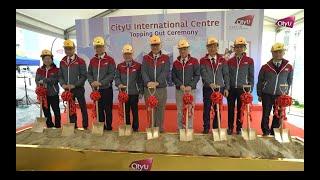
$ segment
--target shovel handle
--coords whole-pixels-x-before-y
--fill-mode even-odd
[[[250,126],[249,113],[249,104],[247,104],[247,125],[248,133],[250,130]]]
[[[250,88],[249,89],[248,93],[249,92],[251,91],[251,85],[243,85],[243,91],[246,92],[248,92],[244,89],[246,88]]]
[[[185,129],[187,133],[188,125],[188,119],[189,121],[188,110],[189,108],[187,106],[186,113],[186,120]]]
[[[125,103],[123,103],[123,107],[124,121],[124,125],[126,125],[126,112],[124,111],[126,111],[125,107]]]
[[[217,113],[218,125],[218,129],[220,133],[220,127],[221,129],[220,124],[220,117],[219,104],[217,104]]]
[[[69,114],[70,116],[69,111],[69,102],[67,100],[66,104],[67,102],[67,117],[68,122],[69,124],[70,120]]]
[[[148,87],[148,91],[150,95],[154,95],[156,91],[156,88],[152,87]],[[152,89],[154,90],[152,94],[151,92],[151,88]]]
[[[279,88],[282,94],[286,94],[284,93],[286,92],[288,88],[288,84],[281,84],[280,83]],[[284,87],[284,90],[281,89]]]
[[[151,128],[155,127],[154,126],[154,109],[152,107],[151,112],[151,120],[152,120],[151,124]]]
[[[41,119],[43,115],[43,111],[42,100],[43,97],[41,97],[40,102],[40,117]]]

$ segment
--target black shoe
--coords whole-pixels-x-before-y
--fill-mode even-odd
[[[204,129],[202,133],[204,134],[208,134],[209,132],[208,128],[207,130],[206,128],[205,131]]]
[[[241,135],[242,134],[241,130],[239,131],[237,131],[237,135]]]
[[[107,131],[111,131],[113,129],[109,127],[106,128]]]
[[[83,127],[84,130],[88,130],[88,127]]]
[[[268,136],[270,134],[267,133],[263,133],[262,136]]]
[[[232,133],[233,133],[231,129],[227,129],[227,133],[228,135],[232,135]]]
[[[138,132],[138,129],[133,129],[134,132]]]

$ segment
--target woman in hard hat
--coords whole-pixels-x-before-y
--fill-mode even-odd
[[[195,102],[195,92],[196,86],[200,78],[200,66],[198,60],[190,55],[189,52],[189,44],[187,40],[183,39],[181,39],[178,43],[179,57],[178,55],[177,60],[174,61],[172,69],[172,80],[174,83],[176,87],[176,99],[177,111],[178,115],[177,116],[178,130],[183,128],[182,124],[183,102],[182,103],[184,92],[192,93],[193,99]],[[191,117],[188,123],[189,127],[186,128],[192,129],[193,127],[193,118]]]
[[[73,95],[73,99],[77,98],[81,110],[82,118],[82,125],[85,130],[88,126],[88,117],[85,96],[85,92],[84,85],[87,78],[87,70],[85,61],[75,53],[75,46],[74,42],[69,39],[64,41],[64,45],[63,45],[66,56],[60,61],[59,78],[59,82],[63,89],[70,90]],[[78,128],[77,123],[77,113],[70,116],[70,122],[75,124],[75,128]]]
[[[167,77],[169,74],[170,70],[169,55],[162,54],[161,47],[161,41],[159,36],[153,35],[149,40],[151,48],[151,52],[144,56],[143,57],[142,66],[141,71],[145,89],[144,92],[145,102],[150,95],[147,88],[151,87],[152,88],[156,88],[156,92],[155,95],[159,102],[155,109],[154,113],[155,127],[159,127],[161,132],[163,132],[163,125],[165,105],[167,100]]]
[[[210,114],[211,106],[212,102],[210,97],[213,91],[219,84],[221,93],[223,93],[226,98],[229,92],[229,73],[228,69],[227,62],[222,55],[218,54],[218,48],[219,44],[217,39],[212,36],[207,39],[207,43],[206,45],[208,53],[200,59],[200,71],[202,79],[203,85],[203,100],[204,104],[203,119],[203,129],[204,127],[203,133],[205,134],[209,133],[210,123]],[[217,117],[217,112],[215,112],[215,116],[213,122],[213,128],[218,128]],[[214,106],[214,111],[216,111],[216,106]]]
[[[263,111],[261,125],[263,136],[267,136],[268,134],[274,135],[273,128],[280,128],[279,118],[273,116],[271,128],[269,128],[269,117],[272,107],[274,104],[275,100],[278,96],[282,94],[280,88],[280,84],[287,84],[288,86],[285,93],[288,94],[290,87],[292,83],[293,75],[293,68],[289,61],[283,58],[285,51],[284,44],[280,43],[276,43],[271,47],[272,59],[265,64],[261,67],[258,78],[257,89],[258,100],[262,103]]]
[[[115,72],[115,63],[114,59],[107,54],[105,50],[105,42],[103,38],[99,36],[94,38],[93,43],[94,49],[96,53],[94,57],[90,61],[88,69],[88,80],[90,84],[94,89],[98,88],[101,95],[101,97],[98,102],[99,122],[105,122],[104,129],[107,130],[112,130],[112,114],[113,94],[112,83],[114,78]]]
[[[126,124],[130,125],[130,108],[131,108],[133,119],[132,127],[133,131],[137,132],[139,128],[139,124],[138,119],[139,121],[138,112],[138,106],[139,98],[142,98],[143,94],[143,83],[141,75],[141,64],[133,60],[133,49],[131,45],[129,44],[125,44],[127,45],[124,45],[122,50],[123,56],[124,61],[117,65],[116,73],[115,78],[115,85],[120,89],[126,86],[126,90],[129,96],[129,98],[128,103],[127,101],[125,105],[126,115]]]
[[[237,37],[234,42],[234,50],[235,54],[232,58],[228,60],[228,64],[230,81],[230,92],[228,98],[227,97],[228,103],[228,128],[227,132],[230,136],[233,132],[234,124],[234,119],[235,101],[237,101],[237,107],[236,126],[236,130],[237,134],[241,134],[242,124],[240,120],[241,104],[240,97],[242,93],[244,93],[243,89],[243,85],[251,85],[251,93],[254,85],[254,63],[253,59],[247,56],[245,52],[247,43],[245,37]]]
[[[37,69],[35,80],[37,86],[44,85],[47,89],[47,108],[43,107],[44,116],[46,117],[46,123],[48,128],[54,127],[56,128],[60,128],[61,126],[61,118],[59,104],[59,93],[58,78],[58,74],[59,70],[53,62],[53,56],[51,52],[51,51],[44,49],[46,50],[43,50],[40,57],[41,57],[44,65]],[[54,113],[55,119],[55,123],[53,123],[50,110],[50,106],[51,107]]]

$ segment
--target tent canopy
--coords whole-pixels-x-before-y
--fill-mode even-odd
[[[40,60],[32,59],[26,57],[16,56],[16,65],[21,65],[36,66],[40,66]]]

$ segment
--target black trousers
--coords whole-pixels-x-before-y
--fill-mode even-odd
[[[88,126],[88,116],[86,104],[85,95],[84,96],[85,91],[84,87],[78,87],[71,90],[71,91],[73,95],[73,99],[77,98],[77,100],[79,104],[81,110],[82,118],[82,122],[83,128],[87,128]],[[78,115],[74,114],[70,116],[70,123],[75,123],[75,128],[77,128],[77,116]]]
[[[203,116],[203,126],[204,130],[209,130],[210,126],[210,114],[211,106],[212,102],[210,97],[213,91],[212,90],[210,87],[203,87],[203,101],[204,105]],[[213,129],[218,128],[217,115],[217,110],[216,105],[214,106],[215,116],[213,122]],[[222,94],[224,90],[224,88],[221,88],[220,91]],[[220,109],[223,107],[219,107]],[[220,117],[221,119],[221,115],[220,113]]]
[[[272,109],[272,106],[274,109],[274,103],[276,99],[279,95],[273,95],[265,94],[263,93],[261,97],[262,99],[263,114],[262,115],[261,128],[264,134],[269,134],[274,135],[274,134],[273,128],[278,128],[280,127],[279,118],[278,118],[275,116],[273,116],[273,118],[271,128],[269,128],[269,119],[270,113]]]
[[[110,88],[103,89],[99,89],[101,96],[100,100],[98,102],[99,118],[99,122],[104,122],[105,124],[104,129],[111,130],[112,130],[112,114],[113,96],[113,91],[112,87],[108,87]]]
[[[53,96],[47,96],[47,100],[48,108],[43,107],[44,116],[46,117],[46,124],[48,128],[54,127],[59,128],[61,127],[61,117],[59,105],[59,96],[57,95]],[[54,113],[55,119],[55,123],[53,124],[50,108],[51,107]]]
[[[231,88],[229,92],[229,94],[227,98],[228,104],[228,129],[233,130],[234,126],[234,119],[235,101],[237,101],[237,108],[236,125],[236,131],[241,131],[242,125],[241,121],[240,120],[241,99],[240,98],[241,94],[244,93],[242,88]]]
[[[138,130],[139,126],[138,117],[138,107],[139,95],[129,95],[129,99],[127,103],[125,104],[126,118],[126,124],[128,125],[132,124],[130,122],[130,110],[131,108],[133,118],[132,129],[134,130]]]

